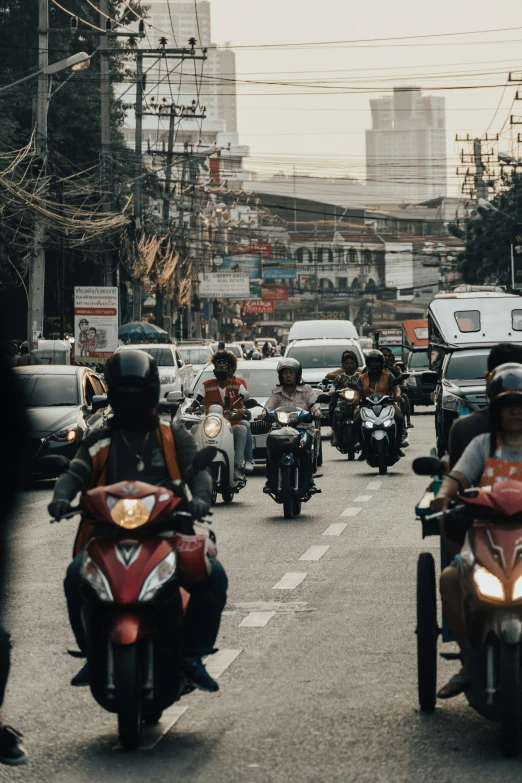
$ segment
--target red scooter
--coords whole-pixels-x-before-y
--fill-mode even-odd
[[[86,547],[81,571],[83,603],[82,617],[86,633],[90,686],[94,699],[106,710],[117,714],[119,739],[123,749],[132,750],[139,746],[143,723],[156,723],[163,711],[193,689],[186,679],[182,667],[182,625],[184,613],[190,597],[179,584],[202,581],[209,575],[216,557],[215,536],[192,533],[192,516],[181,510],[187,498],[182,484],[172,490],[134,481],[123,482],[96,488],[84,493],[79,507],[71,510],[67,517],[79,513],[95,525],[93,536]],[[206,469],[215,457],[215,449],[209,448],[197,453],[192,469],[197,472]],[[187,530],[187,536],[174,530]]]
[[[447,537],[463,544],[458,562],[458,570],[463,601],[463,610],[471,687],[466,696],[470,705],[485,717],[500,724],[502,750],[510,756],[520,753],[522,745],[522,482],[507,479],[487,488],[462,490],[445,517],[445,529]],[[436,643],[440,630],[437,626],[434,567],[431,562],[431,579],[418,582],[418,618],[417,633],[419,664],[421,708],[432,709],[435,705],[436,675]],[[418,475],[443,475],[442,463],[436,457],[414,459],[413,468]],[[430,526],[438,524],[441,513],[422,516],[424,535],[431,535]],[[426,553],[420,556],[423,561],[432,556]]]

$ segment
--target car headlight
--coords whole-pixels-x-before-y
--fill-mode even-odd
[[[164,375],[160,376],[160,384],[164,385],[165,384],[171,384],[175,383],[176,379],[177,378],[173,375]]]
[[[341,396],[346,400],[350,402],[354,400],[356,396],[356,392],[353,390],[349,389],[341,392]]]
[[[461,403],[461,398],[449,392],[444,391],[442,395],[442,407],[447,410],[458,411],[459,407]]]
[[[126,529],[134,529],[143,525],[148,521],[155,505],[156,500],[155,495],[149,495],[139,499],[121,498],[112,495],[108,495],[106,501],[108,510],[113,521],[118,525]]]
[[[79,430],[77,425],[71,425],[55,433],[50,436],[50,440],[54,441],[63,442],[67,442],[71,443],[78,439],[79,435]]]
[[[84,561],[81,567],[81,575],[90,585],[95,591],[100,599],[103,601],[109,602],[114,600],[108,581],[102,572],[93,560],[87,556]]]
[[[520,600],[522,597],[522,576],[516,580],[514,585],[513,587],[512,600]]]
[[[138,601],[148,601],[152,599],[157,591],[174,575],[176,568],[176,554],[172,550],[154,569],[149,575],[145,581],[139,595]]]
[[[217,437],[221,431],[222,427],[222,422],[220,418],[216,416],[209,416],[205,419],[204,426],[204,431],[206,436],[213,439]]]
[[[473,574],[473,579],[478,591],[483,597],[504,602],[505,598],[504,587],[499,579],[484,567],[478,567]]]
[[[288,412],[284,411],[279,411],[276,415],[278,422],[282,424],[288,424],[290,418]]]
[[[417,386],[417,378],[414,376],[410,376],[407,380],[407,386],[413,387]]]
[[[363,422],[363,426],[369,429],[373,429],[374,425],[374,424],[372,421],[366,420]]]

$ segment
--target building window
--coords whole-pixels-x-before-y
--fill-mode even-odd
[[[310,248],[302,247],[297,250],[296,254],[297,262],[302,264],[306,263],[311,264],[313,263],[313,253]]]
[[[318,248],[317,253],[317,262],[320,263],[328,262],[331,263],[334,261],[333,251],[329,248]]]
[[[346,284],[348,283],[347,278],[342,277],[344,278],[337,278],[337,288],[340,289],[347,289],[348,285]]]
[[[348,250],[347,259],[348,257],[348,262],[351,263],[356,264],[357,262],[357,251],[353,248],[349,248]]]

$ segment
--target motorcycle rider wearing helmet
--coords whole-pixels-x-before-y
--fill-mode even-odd
[[[71,502],[78,492],[124,480],[135,480],[159,486],[185,478],[197,451],[193,437],[184,427],[160,422],[157,413],[160,390],[159,374],[154,358],[142,350],[127,350],[116,353],[106,361],[104,373],[108,391],[108,399],[114,414],[107,426],[94,432],[82,442],[68,469],[57,482],[49,509],[50,515],[58,520],[69,512]],[[213,652],[222,612],[226,602],[227,578],[222,565],[216,563],[209,577],[196,586],[182,585],[191,595],[184,623],[185,670],[187,675],[196,687],[210,691],[218,691],[218,685],[207,672],[201,658]],[[81,652],[85,653],[86,641],[81,616],[80,570],[85,546],[91,538],[93,526],[82,519],[75,542],[74,558],[67,571],[64,586],[71,626]],[[192,495],[189,508],[195,521],[204,518],[211,504],[211,479],[208,471],[202,471],[187,481]],[[71,681],[71,685],[87,685],[89,681],[87,663]]]
[[[507,479],[522,481],[522,365],[515,363],[505,363],[494,370],[489,381],[490,415],[491,427],[488,433],[477,435],[468,445],[452,471],[445,478],[437,495],[429,506],[432,511],[446,511],[450,501],[459,493],[459,484],[466,489],[475,485],[485,487]],[[467,668],[466,652],[460,583],[457,567],[458,557],[441,574],[440,587],[443,610],[460,649],[463,662],[462,668],[438,693],[439,698],[451,698],[465,691],[470,683]],[[440,531],[445,535],[446,529],[443,519]]]
[[[297,360],[290,358],[283,358],[277,365],[279,383],[277,387],[273,389],[270,396],[265,404],[263,412],[259,418],[263,418],[267,412],[275,411],[278,407],[295,406],[312,413],[315,418],[322,419],[321,407],[317,402],[317,395],[311,386],[302,381],[302,366]],[[267,454],[267,481],[264,488],[265,493],[270,492],[272,486],[277,479],[276,469],[272,467]],[[307,477],[305,467],[303,481],[308,480],[313,491],[315,487],[311,476]],[[308,473],[311,474],[311,462],[308,467]]]
[[[400,392],[398,386],[391,386],[395,376],[385,368],[385,361],[382,352],[378,350],[371,350],[366,355],[366,367],[357,382],[360,398],[364,399],[375,394],[387,395],[395,399],[395,420],[397,436],[396,441],[396,448],[398,456],[405,456],[401,450],[401,443],[404,426],[404,420],[399,408]],[[358,412],[354,423],[356,432],[361,448],[361,453],[358,459],[361,461],[365,459],[363,434],[360,412]]]
[[[389,346],[384,346],[380,349],[383,354],[385,361],[384,367],[392,373],[396,379],[401,375],[401,370],[397,364],[395,355]],[[399,400],[401,411],[406,423],[406,428],[413,428],[413,424],[411,421],[411,407],[409,399],[406,393],[401,392]]]
[[[336,441],[334,429],[334,413],[336,408],[337,402],[335,398],[335,392],[346,387],[349,384],[355,385],[358,381],[361,373],[358,369],[358,358],[355,352],[351,350],[345,350],[342,355],[341,360],[341,368],[327,374],[320,385],[323,389],[328,390],[332,398],[329,407],[329,421],[332,432],[331,444],[336,446]]]
[[[216,352],[212,358],[215,379],[206,380],[196,392],[194,403],[187,408],[187,412],[191,412],[200,405],[204,406],[207,411],[211,405],[217,404],[223,406],[225,418],[231,423],[234,440],[234,477],[237,482],[243,478],[241,471],[243,463],[248,434],[246,427],[240,422],[246,418],[246,411],[243,405],[243,397],[241,391],[241,384],[234,374],[237,368],[237,360],[234,354],[227,350]]]

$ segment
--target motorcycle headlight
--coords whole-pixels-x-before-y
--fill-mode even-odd
[[[288,424],[290,418],[288,412],[284,411],[281,411],[276,414],[277,419],[280,424]]]
[[[484,567],[478,567],[473,574],[473,580],[478,591],[483,597],[499,601],[504,601],[505,599],[504,587],[499,579]]]
[[[139,595],[138,601],[148,601],[152,599],[157,591],[174,575],[176,568],[176,554],[172,550],[154,569],[149,575],[145,581]]]
[[[79,436],[79,431],[77,425],[72,425],[61,430],[55,433],[50,436],[50,440],[54,441],[63,442],[74,442]]]
[[[106,501],[108,510],[113,521],[118,525],[126,529],[134,529],[143,525],[149,520],[156,501],[155,495],[149,495],[139,499],[125,498],[118,498],[109,494]]]
[[[384,427],[387,428],[393,425],[394,420],[390,418],[384,421]]]
[[[108,581],[102,572],[93,560],[87,556],[84,561],[81,567],[81,575],[90,585],[95,591],[100,599],[103,601],[109,602],[114,600]]]
[[[520,600],[522,597],[522,576],[516,580],[514,585],[513,587],[512,600]]]
[[[354,401],[354,400],[356,396],[356,392],[353,390],[349,389],[341,392],[341,396],[346,400],[350,402]]]
[[[374,425],[373,421],[365,420],[363,423],[364,428],[373,429]]]
[[[220,418],[216,416],[209,416],[205,419],[204,426],[204,431],[206,436],[213,439],[217,437],[221,431],[222,427],[222,423]]]
[[[444,391],[442,395],[442,407],[447,410],[458,411],[459,406],[461,403],[461,399],[457,396],[449,392]]]

